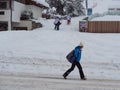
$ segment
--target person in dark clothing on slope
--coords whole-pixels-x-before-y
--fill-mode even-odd
[[[59,17],[56,17],[54,23],[55,27],[54,28],[55,30],[59,30],[59,27],[61,24]]]
[[[80,77],[82,80],[86,80],[84,73],[82,69],[82,67],[80,63],[79,62],[81,58],[81,54],[83,46],[83,45],[80,41],[80,45],[76,46],[74,50],[74,55],[75,59],[72,63],[71,67],[63,74],[64,79],[67,79],[67,77],[71,72],[71,71],[75,70],[74,69],[76,65],[79,70]]]

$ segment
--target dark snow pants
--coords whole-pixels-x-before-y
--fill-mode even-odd
[[[57,30],[59,30],[59,25],[55,25],[54,29]]]
[[[75,59],[71,66],[72,67],[68,69],[64,74],[65,78],[66,77],[71,73],[71,71],[75,70],[74,69],[76,65],[77,67],[78,68],[81,79],[84,78],[85,78],[82,68],[81,64],[77,61]]]

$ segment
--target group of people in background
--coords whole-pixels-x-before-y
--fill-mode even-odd
[[[59,28],[62,23],[61,22],[59,17],[56,17],[54,23],[55,27],[54,28],[55,30],[59,30],[61,28]],[[66,17],[67,21],[67,24],[68,26],[71,22],[71,16],[69,15]]]

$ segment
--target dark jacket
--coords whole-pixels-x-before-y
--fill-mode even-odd
[[[58,23],[55,25],[59,25],[57,26],[61,25],[61,23],[59,20]]]

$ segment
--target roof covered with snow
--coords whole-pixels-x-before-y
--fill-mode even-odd
[[[45,3],[45,0],[31,0],[34,1],[37,3],[39,3],[47,7],[49,7],[49,5],[46,1]]]
[[[102,17],[97,17],[92,19],[91,21],[120,21],[120,15],[106,15]]]
[[[110,5],[109,8],[120,8],[120,5]]]

